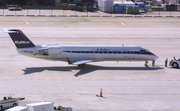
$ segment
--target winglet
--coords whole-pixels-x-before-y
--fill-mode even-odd
[[[71,60],[67,57],[68,64],[73,64]]]

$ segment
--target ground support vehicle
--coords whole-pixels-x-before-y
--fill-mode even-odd
[[[27,111],[54,111],[53,108],[54,103],[52,102],[38,102],[40,103],[36,103],[26,104],[26,106],[27,106],[29,110]]]
[[[5,111],[28,111],[28,107],[22,106],[17,106],[12,108],[11,108]]]
[[[8,7],[9,11],[21,11],[23,9],[20,7],[9,7],[9,9]]]
[[[180,59],[176,60],[171,60],[169,64],[169,66],[172,66],[174,68],[179,68],[180,66]]]
[[[3,100],[0,100],[0,111],[4,111],[6,109],[14,107],[20,104],[19,103],[18,101],[20,100],[24,100],[26,98],[16,98],[8,97],[7,99],[5,96]]]

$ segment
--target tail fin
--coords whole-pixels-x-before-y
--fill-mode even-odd
[[[21,30],[15,29],[10,29],[12,30],[7,30],[7,32],[10,36],[17,48],[26,48],[35,47],[35,46],[27,37]]]

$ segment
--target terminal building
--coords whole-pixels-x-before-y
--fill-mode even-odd
[[[9,5],[11,4],[15,4],[21,6],[65,6],[63,5],[68,6],[65,4],[76,3],[84,2],[82,3],[87,2],[92,2],[95,0],[0,0],[0,5],[3,6]]]
[[[180,4],[179,6],[180,0],[0,0],[0,6],[12,6],[12,5],[24,6],[26,6],[22,8],[46,8],[53,7],[57,8],[70,9],[74,8],[74,10],[81,11],[85,10],[83,9],[90,10],[88,7],[92,7],[95,9],[91,9],[91,11],[94,10],[98,9],[98,10],[109,13],[124,13],[135,14],[147,12],[150,12],[151,10],[156,11],[180,11]]]
[[[65,6],[63,5],[68,6],[65,4],[78,3],[94,3],[99,0],[0,0],[0,6],[4,6],[12,4],[15,4],[21,6]],[[115,1],[130,1],[134,2],[138,1],[145,2],[151,2],[162,1],[162,3],[171,4],[179,4],[180,2],[180,0],[112,0]]]

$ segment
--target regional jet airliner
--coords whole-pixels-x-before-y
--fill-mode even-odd
[[[123,46],[125,45],[119,46],[98,46],[100,45],[92,46],[74,46],[70,45],[64,46],[56,44],[40,45],[36,45],[31,41],[28,38],[21,30],[15,29],[10,29],[12,30],[7,30],[7,31],[11,38],[17,48],[18,53],[27,56],[42,59],[56,61],[65,61],[69,64],[76,65],[81,68],[87,63],[93,62],[104,61],[145,61],[145,66],[148,67],[147,63],[149,62],[147,61],[154,61],[159,57],[154,54],[146,49],[138,46]]]

